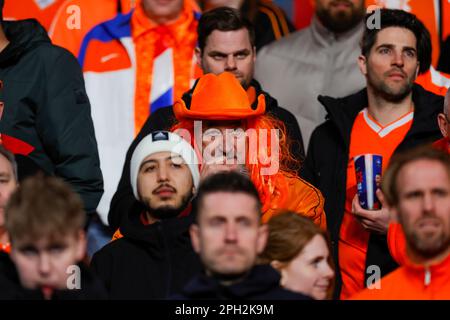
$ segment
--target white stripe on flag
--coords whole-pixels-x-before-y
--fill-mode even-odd
[[[151,104],[170,89],[174,84],[174,79],[173,56],[173,52],[172,48],[168,48],[157,57],[154,59],[152,77],[152,85],[150,97],[150,104]]]

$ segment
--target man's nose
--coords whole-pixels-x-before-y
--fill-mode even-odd
[[[45,253],[44,253],[39,256],[39,263],[38,267],[40,275],[41,274],[48,274],[50,271],[51,267],[51,263],[49,255]]]
[[[404,65],[404,57],[402,52],[395,52],[393,57],[392,64],[395,65],[399,67],[403,67]]]
[[[158,173],[157,179],[158,177],[158,181],[167,181],[169,179],[169,175],[168,168],[165,167],[165,166],[161,166],[158,168],[157,175]]]
[[[423,200],[423,208],[425,213],[435,212],[434,211],[435,207],[435,203],[433,195],[428,193],[424,195]]]
[[[226,59],[225,71],[232,71],[236,69],[236,61],[234,56],[232,55],[228,55]]]
[[[237,234],[236,225],[233,223],[229,223],[231,224],[227,224],[225,234],[225,238],[226,242],[231,242],[233,243],[237,241]]]

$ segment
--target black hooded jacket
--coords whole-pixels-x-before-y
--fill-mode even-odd
[[[156,130],[168,130],[177,122],[172,107],[160,108],[148,118],[141,130],[128,149],[122,174],[118,187],[112,199],[108,216],[109,225],[115,229],[119,229],[123,213],[128,212],[136,200],[133,193],[130,181],[130,164],[132,155],[136,147],[141,140],[150,133]],[[257,95],[264,94],[266,102],[266,113],[282,121],[286,127],[287,133],[291,141],[291,153],[297,159],[304,160],[304,150],[301,132],[296,119],[289,111],[279,106],[277,100],[272,97],[266,92],[262,90],[260,85],[256,80],[252,80],[251,84],[255,89]],[[193,89],[189,92],[192,93]]]
[[[228,286],[221,285],[217,279],[208,276],[203,273],[198,275],[191,280],[181,293],[172,297],[175,300],[309,300],[312,299],[302,294],[293,292],[285,289],[280,286],[280,274],[268,265],[256,265],[242,281]]]
[[[52,45],[43,27],[34,19],[20,21],[2,22],[4,33],[10,42],[0,53],[0,132],[3,145],[17,156],[20,177],[42,170],[46,174],[60,176],[81,196],[88,214],[94,212],[103,192],[103,183],[89,102],[85,89],[81,69],[75,57],[65,49]]]
[[[367,91],[364,89],[359,92],[343,98],[335,98],[323,96],[319,96],[319,100],[325,107],[328,113],[326,121],[314,130],[310,142],[306,159],[302,167],[301,176],[319,189],[325,198],[325,209],[327,221],[327,227],[330,234],[334,259],[338,263],[338,252],[339,234],[344,212],[346,193],[347,165],[348,163],[351,132],[354,122],[359,112],[368,105]],[[413,122],[410,129],[404,139],[395,150],[394,154],[411,148],[438,140],[441,136],[437,123],[437,114],[443,110],[443,97],[434,94],[425,90],[420,86],[416,84],[413,88],[412,98],[415,106]],[[389,253],[385,236],[371,234],[368,246],[366,261],[366,271],[368,266],[375,265],[379,266],[383,276],[398,267]],[[340,279],[339,264],[336,262],[337,273],[336,296],[340,290]],[[367,278],[372,274],[366,274]]]
[[[155,299],[166,299],[171,295],[179,292],[192,276],[201,271],[201,264],[197,254],[192,250],[188,229],[193,220],[193,214],[186,217],[165,219],[149,225],[143,225],[140,216],[143,209],[137,202],[121,227],[123,237],[110,243],[94,254],[91,264],[92,269],[103,281],[109,293],[109,299],[136,299],[140,300]]]
[[[21,286],[18,274],[16,268],[13,263],[8,254],[0,251],[0,300],[45,300],[41,290],[32,290],[26,289]],[[80,269],[80,283],[81,289],[65,290],[55,290],[52,295],[52,300],[104,300],[108,297],[105,289],[101,283],[91,272],[87,267],[80,263],[78,266]]]

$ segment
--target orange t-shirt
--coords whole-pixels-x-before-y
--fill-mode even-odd
[[[413,113],[412,111],[386,126],[382,126],[370,116],[366,108],[359,113],[355,120],[351,134],[349,157],[347,168],[346,199],[344,215],[340,230],[339,245],[339,261],[343,285],[342,283],[341,299],[347,299],[355,293],[364,289],[365,262],[369,237],[370,233],[364,229],[357,219],[351,213],[352,202],[357,190],[354,157],[363,154],[376,154],[382,156],[382,173],[385,170],[394,151],[404,138],[410,128],[413,118]]]

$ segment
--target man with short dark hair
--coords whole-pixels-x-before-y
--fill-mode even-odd
[[[261,204],[257,190],[248,178],[238,172],[216,173],[210,176],[201,183],[196,200],[196,223],[191,226],[190,231],[192,242],[194,249],[200,256],[204,266],[205,272],[193,278],[177,298],[197,300],[204,299],[238,299],[243,300],[259,299],[263,300],[276,299],[307,299],[303,295],[280,288],[280,274],[268,265],[261,265],[255,266],[257,255],[263,251],[266,244],[268,233],[267,225],[260,224]]]
[[[356,295],[353,299],[376,300],[446,300],[450,299],[450,159],[448,153],[428,147],[422,147],[393,158],[384,176],[382,187],[389,207],[395,218],[401,225],[406,236],[406,257],[400,268],[380,280],[372,286]]]
[[[389,253],[386,240],[386,236],[389,223],[389,212],[385,207],[378,210],[366,210],[361,207],[356,192],[357,187],[354,160],[358,155],[373,154],[382,155],[382,172],[386,168],[392,155],[396,152],[437,140],[441,136],[435,119],[442,110],[443,98],[425,90],[414,82],[418,73],[428,70],[431,60],[431,45],[428,31],[416,17],[406,12],[399,10],[382,9],[375,14],[380,14],[380,29],[366,27],[362,40],[361,53],[358,62],[361,71],[366,78],[367,88],[355,94],[342,98],[318,96],[328,113],[328,120],[317,128],[313,133],[307,157],[302,170],[302,176],[317,187],[324,194],[328,228],[331,233],[332,247],[336,265],[341,270],[337,274],[337,293],[342,276],[342,285],[341,298],[347,298],[366,287],[370,273],[368,266],[378,265],[383,276],[397,267]],[[377,195],[382,201],[382,195],[377,191]],[[372,17],[367,15],[366,20]]]
[[[198,33],[202,39],[199,43],[200,47],[195,50],[198,62],[205,73],[219,74],[227,71],[233,73],[247,92],[249,103],[254,104],[259,96],[263,95],[266,107],[266,114],[274,117],[284,123],[287,134],[292,142],[290,150],[293,157],[298,160],[302,159],[304,153],[300,129],[295,118],[291,113],[279,106],[276,100],[271,97],[268,93],[263,91],[259,83],[252,79],[256,54],[252,32],[252,25],[238,10],[222,7],[204,13],[199,21]],[[115,228],[120,226],[121,215],[129,210],[135,200],[132,194],[131,186],[128,175],[131,156],[136,146],[143,137],[155,130],[168,130],[177,122],[172,107],[159,109],[150,116],[128,150],[125,163],[117,190],[112,200],[108,217],[111,226]],[[192,98],[193,88],[182,96],[188,100]]]
[[[315,0],[315,15],[309,27],[293,33],[261,49],[256,60],[255,77],[270,93],[296,117],[303,134],[304,144],[307,149],[312,131],[325,120],[325,111],[317,100],[318,94],[340,97],[352,94],[364,87],[364,78],[358,70],[357,59],[359,54],[358,45],[364,28],[363,19],[365,11],[364,0]]]

